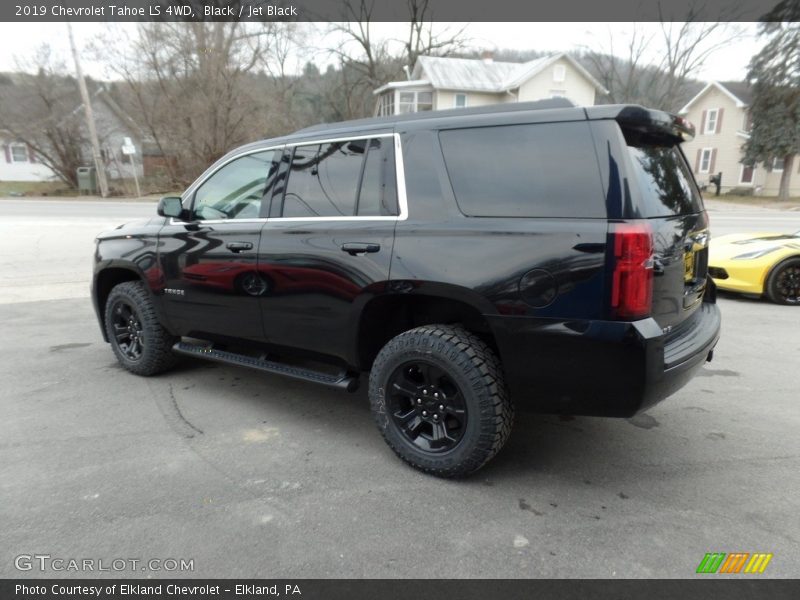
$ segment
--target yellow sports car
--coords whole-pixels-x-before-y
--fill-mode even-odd
[[[750,294],[765,295],[774,302],[782,304],[800,305],[800,231],[793,234],[759,233],[724,235],[711,240],[709,252],[709,273],[718,287],[723,290]]]

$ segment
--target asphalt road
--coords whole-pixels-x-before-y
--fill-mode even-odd
[[[193,572],[125,570],[114,575],[228,577],[692,577],[705,552],[769,552],[775,554],[763,577],[798,577],[800,560],[800,440],[798,309],[727,296],[720,299],[725,328],[714,359],[686,388],[645,414],[630,420],[539,416],[520,409],[513,435],[503,452],[472,479],[453,483],[417,473],[397,460],[373,427],[364,391],[351,394],[244,370],[187,360],[172,372],[152,379],[138,378],[121,369],[101,337],[87,295],[93,234],[123,220],[153,214],[150,204],[0,201],[0,207],[0,319],[3,343],[0,348],[0,577],[78,575],[74,572],[17,572],[13,559],[24,553],[70,559],[194,559]],[[755,209],[759,229],[800,230],[800,212],[776,213]],[[711,227],[748,229],[747,209],[714,208]]]

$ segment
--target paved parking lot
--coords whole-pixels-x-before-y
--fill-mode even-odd
[[[127,219],[152,216],[153,204],[0,200],[0,391],[0,532],[0,577],[24,576],[14,568],[14,557],[24,553],[66,558],[194,558],[194,577],[691,577],[705,552],[770,552],[775,555],[763,577],[798,577],[800,556],[800,440],[799,309],[730,296],[720,299],[725,328],[713,363],[677,395],[635,419],[562,418],[530,414],[521,405],[511,442],[493,462],[468,481],[442,481],[413,471],[395,458],[372,424],[364,390],[353,395],[249,371],[187,360],[174,372],[151,379],[138,378],[119,368],[108,346],[103,343],[87,295],[93,234]],[[711,219],[715,233],[753,229],[800,230],[800,213],[712,206]],[[164,573],[128,571],[121,575],[158,576]],[[79,575],[31,571],[28,576]]]

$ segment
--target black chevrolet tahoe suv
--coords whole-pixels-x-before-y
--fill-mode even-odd
[[[238,148],[217,161],[179,197],[162,198],[155,219],[124,225],[97,238],[92,296],[103,333],[123,367],[142,376],[166,371],[183,354],[355,390],[361,374],[369,372],[369,399],[375,420],[388,445],[411,466],[442,477],[462,476],[477,470],[499,451],[510,434],[515,402],[537,412],[628,417],[655,404],[684,385],[712,354],[721,330],[714,285],[707,275],[708,221],[697,186],[679,144],[693,135],[693,127],[682,118],[632,105],[577,107],[563,99],[417,114],[324,125]]]

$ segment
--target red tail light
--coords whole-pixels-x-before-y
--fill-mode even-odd
[[[614,256],[614,266],[611,291],[611,306],[613,317],[623,319],[637,319],[649,316],[652,306],[653,276],[653,233],[650,224],[646,222],[612,224],[612,233]]]

